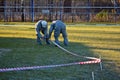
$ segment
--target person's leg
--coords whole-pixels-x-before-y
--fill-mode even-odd
[[[48,34],[47,33],[45,40],[46,40],[46,44],[48,44],[49,46],[50,42],[48,38]]]
[[[46,45],[47,43],[49,46],[50,42],[48,38],[50,36],[44,31],[46,30],[42,30],[43,35],[44,33],[44,38],[42,38],[46,41]]]
[[[42,45],[41,41],[38,35],[36,33],[37,39],[37,43],[40,45]]]
[[[60,30],[55,30],[54,33],[55,42],[59,45],[60,45],[60,43],[58,39],[60,34]]]
[[[65,29],[62,29],[62,35],[64,39],[64,45],[67,46],[68,45],[68,41],[67,34]]]

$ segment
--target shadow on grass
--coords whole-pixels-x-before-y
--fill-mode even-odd
[[[81,61],[87,59],[84,59],[78,58],[69,54],[67,54],[52,44],[48,46],[47,46],[44,41],[42,46],[36,44],[36,40],[35,39],[17,38],[6,38],[0,37],[0,48],[4,48],[11,49],[13,50],[7,54],[3,55],[0,59],[0,68],[13,67],[33,66],[45,65],[60,64],[75,62]],[[117,75],[113,75],[117,73],[115,72],[109,71],[105,72],[107,71],[100,71],[99,64],[93,64],[89,65],[83,65],[63,67],[54,68],[50,69],[32,70],[22,71],[18,71],[10,72],[0,73],[0,80],[23,80],[30,79],[34,80],[35,79],[44,80],[48,79],[49,80],[54,80],[58,79],[63,80],[61,79],[70,80],[92,80],[91,76],[91,72],[94,71],[95,71],[95,76],[96,80],[113,80],[113,77],[115,80],[119,80],[119,78]],[[70,42],[68,47],[65,47],[61,41],[61,46],[79,55],[84,56],[96,56],[91,50],[91,48],[81,43]],[[107,72],[108,72],[110,73],[108,74]],[[99,72],[97,72],[98,70]]]

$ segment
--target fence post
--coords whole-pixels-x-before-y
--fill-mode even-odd
[[[6,10],[6,0],[4,0],[4,21],[5,23],[7,19]]]
[[[60,20],[62,20],[62,0],[60,0]]]
[[[31,12],[32,22],[34,22],[34,0],[31,0]]]
[[[90,18],[90,0],[88,0],[87,5],[87,22],[89,22]]]

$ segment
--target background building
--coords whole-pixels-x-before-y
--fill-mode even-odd
[[[120,21],[120,0],[0,0],[0,21],[36,21],[42,19],[46,19],[48,21],[57,20],[55,19],[60,19],[67,22],[116,22]]]

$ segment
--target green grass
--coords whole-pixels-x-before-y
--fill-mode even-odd
[[[87,56],[100,57],[97,55],[101,55],[102,61],[103,69],[101,72],[99,64],[83,65],[79,65],[63,67],[45,69],[33,70],[20,71],[6,72],[0,73],[0,80],[92,80],[91,72],[93,72],[94,70],[95,76],[95,80],[119,80],[120,78],[120,31],[120,27],[118,26],[98,26],[92,25],[94,26],[85,25],[87,26],[67,26],[68,37],[69,41],[69,46],[67,47],[64,46],[62,41],[63,41],[61,34],[60,37],[61,45],[65,48],[76,53],[77,54],[83,56]],[[86,59],[73,56],[59,49],[52,44],[49,46],[47,46],[44,41],[42,46],[37,45],[36,42],[36,38],[35,31],[33,23],[26,23],[29,25],[21,26],[14,26],[14,25],[19,24],[25,24],[23,23],[14,23],[15,24],[12,26],[0,26],[0,68],[18,67],[29,66],[39,66],[43,65],[60,64],[75,62],[82,61],[86,60]],[[51,40],[54,40],[53,36]],[[9,24],[13,24],[13,23],[9,23]]]

